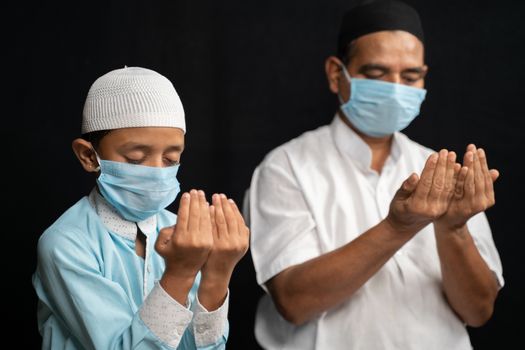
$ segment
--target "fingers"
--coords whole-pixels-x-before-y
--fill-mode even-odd
[[[482,174],[481,175],[483,183],[483,185],[487,198],[492,198],[494,193],[493,190],[493,183],[488,165],[488,164],[485,152],[483,149],[479,148],[477,152],[477,157],[478,157],[481,170]]]
[[[454,166],[454,177],[453,184],[454,182],[454,187],[452,191],[452,197],[454,194],[454,192],[457,187],[457,185],[459,181],[460,174],[463,167],[459,163],[455,163]],[[464,183],[464,178],[463,181]]]
[[[473,196],[476,192],[480,193],[481,189],[480,187],[480,183],[482,179],[480,172],[481,170],[478,157],[477,156],[477,147],[473,144],[469,144],[467,147],[467,152],[466,152],[463,165],[467,166],[469,168],[469,172],[467,173],[466,186],[468,187],[466,193]],[[469,151],[471,155],[468,156],[468,160],[466,159]],[[465,163],[468,162],[468,164]]]
[[[211,233],[211,224],[210,215],[209,204],[206,199],[204,191],[200,190],[199,189],[198,194],[200,210],[200,220],[199,227],[201,232],[207,232]]]
[[[410,196],[416,188],[419,181],[419,177],[416,173],[412,173],[402,184],[398,190],[395,195],[396,200],[404,200],[410,197]]]
[[[191,231],[198,231],[200,226],[200,204],[198,191],[194,189],[193,188],[190,192],[189,214],[188,229]]]
[[[490,175],[493,182],[494,182],[498,179],[500,175],[499,171],[495,169],[492,169],[488,172],[490,172]]]
[[[226,219],[223,210],[222,206],[222,202],[219,194],[214,194],[212,197],[212,202],[214,207],[214,211],[215,223],[217,227],[217,238],[219,239],[228,235],[228,229]]]
[[[422,172],[420,178],[418,185],[415,190],[415,197],[420,200],[426,200],[429,194],[432,187],[432,181],[439,157],[439,154],[433,153],[428,159]]]
[[[442,149],[438,154],[438,158],[435,170],[432,179],[430,190],[427,196],[432,200],[437,200],[442,196],[445,189],[447,171],[448,159],[448,152],[446,149]]]
[[[210,205],[212,206],[209,206],[210,216],[210,221],[212,229],[212,234],[215,240],[215,237],[219,237],[216,235],[218,235],[216,221],[216,209],[214,205]]]
[[[485,151],[481,148],[477,150],[479,159],[480,161],[481,169],[482,169],[484,173],[486,169],[487,170],[491,180],[494,182],[498,179],[499,175],[500,175],[498,170],[494,169],[492,169],[488,170],[488,164]],[[469,144],[467,147],[467,151],[476,152],[476,148],[474,144]],[[485,179],[485,184],[485,185],[489,184],[486,181],[488,179]]]
[[[493,205],[495,201],[495,197],[494,188],[493,184],[495,180],[499,176],[499,172],[495,169],[489,170],[488,165],[487,158],[484,150],[480,148],[478,151],[478,156],[483,174],[484,182],[485,195],[488,201],[489,205]],[[495,179],[492,177],[495,176]]]
[[[168,245],[171,239],[171,237],[173,233],[173,227],[171,226],[172,227],[168,227],[161,229],[158,235],[157,239],[155,243],[155,248],[160,255],[164,256],[167,249],[168,249]]]
[[[473,197],[475,194],[475,187],[474,164],[474,155],[472,151],[467,151],[464,158],[464,165],[467,169],[463,191],[464,191],[463,195]]]
[[[463,166],[469,167],[465,181],[464,195],[474,196],[475,192],[475,173],[474,168],[476,148],[475,144],[470,144],[467,146],[467,150],[464,156],[463,162]]]
[[[452,151],[448,153],[447,160],[446,172],[445,177],[445,184],[444,191],[442,196],[444,200],[448,202],[453,196],[458,174],[461,167],[461,165],[455,162],[457,157],[455,152]]]
[[[464,196],[464,191],[465,183],[469,168],[465,166],[462,167],[461,166],[457,176],[457,179],[454,194],[455,199],[459,200],[463,198]]]
[[[454,199],[458,200],[462,199],[466,193],[466,186],[467,178],[469,174],[469,169],[472,168],[473,158],[473,152],[475,149],[475,144],[469,144],[466,149],[466,152],[463,158],[463,167],[461,165],[458,173],[454,193]],[[472,190],[472,182],[469,182],[470,189]]]
[[[489,170],[489,166],[487,160],[487,156],[484,149],[480,148],[479,150],[478,148],[478,156],[480,165],[483,172],[483,176],[485,183],[485,190],[487,191],[487,195],[489,195],[489,196],[494,194],[494,187],[493,185],[494,181],[492,178],[491,170]]]
[[[229,199],[230,203],[236,219],[237,221],[237,225],[239,230],[239,234],[243,234],[248,229],[245,223],[242,215],[238,207],[235,202],[231,199]]]
[[[219,234],[223,235],[228,234],[241,234],[244,228],[246,228],[243,217],[233,199],[228,199],[226,195],[222,194],[214,194],[212,198],[213,198],[214,213],[215,220]]]
[[[416,188],[419,181],[419,177],[416,173],[412,173],[402,184],[396,194],[396,197],[401,200],[407,199],[413,193]]]
[[[480,148],[478,150],[474,144],[469,144],[467,147],[467,152],[472,152],[473,156],[473,162],[470,166],[474,167],[474,171],[475,175],[474,179],[477,186],[475,191],[482,191],[482,189],[487,189],[489,193],[493,193],[493,184],[498,178],[500,174],[498,170],[494,169],[489,170],[488,165],[487,159],[485,151]],[[463,165],[466,166],[465,161],[467,154],[465,154],[464,163]],[[477,159],[479,162],[479,169],[476,163]]]
[[[412,173],[403,184],[403,190],[404,190],[411,193],[412,192],[415,190],[420,179],[418,175],[416,173]]]
[[[228,232],[231,234],[238,234],[239,230],[237,219],[231,204],[234,200],[229,199],[223,194],[221,194],[220,197],[224,215],[225,216],[228,228]]]
[[[480,148],[477,150],[477,154],[481,168],[484,174],[489,174],[489,171],[488,164],[485,152],[482,148]]]
[[[186,192],[181,196],[177,217],[177,225],[179,225],[185,229],[189,228],[188,227],[189,216],[190,208],[190,194]]]
[[[474,155],[474,175],[475,193],[479,195],[481,195],[485,193],[485,177],[481,164],[479,156],[479,149],[476,149],[473,155]]]

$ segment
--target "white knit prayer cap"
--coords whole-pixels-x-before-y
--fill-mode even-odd
[[[86,133],[101,130],[108,130],[131,127],[176,127],[186,131],[184,110],[180,99],[173,85],[167,78],[152,70],[139,67],[127,67],[111,71],[100,77],[93,83],[89,90],[84,106],[81,133]]]

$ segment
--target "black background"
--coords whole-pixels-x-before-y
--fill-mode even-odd
[[[11,324],[9,335],[19,348],[36,349],[41,345],[36,322],[36,297],[31,285],[31,275],[35,269],[37,240],[40,234],[66,209],[92,188],[94,179],[82,170],[71,149],[71,141],[79,135],[83,102],[90,85],[100,75],[125,65],[147,67],[167,76],[174,84],[185,106],[188,134],[179,177],[184,191],[197,186],[208,192],[225,192],[240,203],[254,168],[268,151],[305,131],[327,123],[332,120],[338,100],[329,93],[324,75],[324,59],[334,52],[340,14],[355,2],[338,0],[278,1],[90,1],[20,2],[3,12],[13,22],[5,30],[8,63],[4,67],[4,116],[1,130],[4,158],[3,166],[5,216],[4,270],[8,272],[3,284],[5,311],[4,319]],[[469,141],[485,148],[491,166],[499,169],[502,174],[496,185],[497,204],[487,212],[503,264],[506,283],[498,298],[494,316],[484,327],[470,330],[474,349],[497,349],[521,343],[525,295],[522,246],[524,241],[522,166],[523,158],[524,49],[525,37],[524,6],[521,0],[479,1],[411,0],[421,15],[426,35],[426,56],[430,70],[425,84],[429,92],[420,116],[405,131],[411,138],[434,149],[447,148],[462,154]],[[262,292],[256,283],[249,252],[235,272],[231,286],[229,349],[257,349],[253,335],[253,320],[256,303]]]

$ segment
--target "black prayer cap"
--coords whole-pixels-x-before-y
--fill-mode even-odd
[[[347,11],[343,16],[340,28],[338,43],[338,56],[344,57],[348,44],[357,38],[361,36],[375,32],[387,30],[400,30],[408,32],[414,35],[424,43],[424,36],[420,18],[416,10],[407,4],[403,2],[395,0],[377,0],[371,2],[356,6]]]

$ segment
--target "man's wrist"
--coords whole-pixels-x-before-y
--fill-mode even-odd
[[[384,230],[388,235],[394,239],[406,240],[409,239],[427,225],[419,225],[416,228],[415,225],[410,226],[406,225],[402,225],[397,223],[388,216],[383,220],[379,223],[382,225]]]
[[[466,222],[453,222],[445,218],[441,218],[433,221],[434,229],[435,233],[439,235],[440,234],[453,234],[461,236],[468,232]]]

